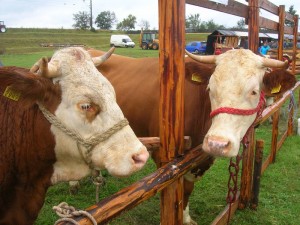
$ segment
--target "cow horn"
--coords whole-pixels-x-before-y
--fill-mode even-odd
[[[263,66],[267,67],[276,68],[287,68],[288,66],[288,62],[287,60],[283,62],[283,61],[272,59],[267,58],[263,58]]]
[[[92,59],[96,67],[97,66],[98,66],[107,60],[113,53],[115,49],[115,47],[112,47],[110,50],[103,55],[98,57],[93,57]]]
[[[189,51],[185,50],[186,54],[191,58],[199,62],[210,64],[215,64],[216,60],[216,56],[212,55],[206,56],[197,56],[188,52]]]
[[[30,72],[37,73],[42,76],[44,77],[51,78],[57,77],[61,74],[59,74],[56,66],[51,63],[48,63],[48,59],[45,57],[43,57],[31,67]]]

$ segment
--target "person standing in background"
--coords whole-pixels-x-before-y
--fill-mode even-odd
[[[270,47],[267,42],[263,42],[265,43],[261,46],[259,51],[261,55],[265,56],[265,54],[266,56],[268,52],[270,48]]]

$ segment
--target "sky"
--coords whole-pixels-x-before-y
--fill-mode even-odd
[[[74,23],[73,15],[81,11],[90,12],[90,0],[51,0],[47,1],[43,0],[0,0],[0,21],[4,21],[7,27],[20,28],[61,28],[70,29]],[[152,28],[158,29],[158,0],[92,0],[92,5],[93,19],[97,18],[97,15],[104,11],[110,11],[115,13],[119,23],[130,14],[131,14],[137,18],[136,29],[140,29],[141,20],[149,21],[151,30]],[[212,19],[215,23],[228,27],[237,26],[237,21],[242,18],[211,10],[186,4],[186,16],[193,15],[199,13],[201,21],[208,21]],[[268,0],[277,5],[282,5],[286,4],[286,12],[292,4],[297,13],[300,14],[300,0]],[[278,18],[267,13],[261,12],[261,15],[278,22]],[[246,0],[236,0],[245,4]],[[223,2],[227,0],[214,0]]]

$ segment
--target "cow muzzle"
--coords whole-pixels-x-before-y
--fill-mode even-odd
[[[207,153],[214,156],[219,157],[231,157],[236,156],[239,148],[240,147],[235,145],[233,141],[225,137],[218,136],[214,135],[206,135],[203,144],[202,149]]]

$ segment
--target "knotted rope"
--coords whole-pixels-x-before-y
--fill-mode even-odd
[[[54,225],[56,225],[60,223],[61,222],[69,222],[75,225],[79,225],[79,223],[75,220],[70,217],[77,216],[85,216],[91,220],[93,224],[93,225],[97,225],[97,223],[93,216],[87,212],[82,210],[77,210],[73,207],[64,202],[63,202],[58,205],[59,206],[54,206],[53,209],[60,218],[61,216],[61,219],[57,220]]]
[[[252,109],[240,109],[228,107],[221,107],[215,110],[213,110],[210,114],[211,118],[217,115],[218,114],[223,113],[239,115],[251,115],[255,113],[257,113],[256,118],[260,117],[264,107],[265,103],[265,96],[263,91],[261,91],[260,95],[260,99],[258,104],[256,108]],[[248,144],[248,140],[247,138],[248,134],[252,127],[255,121],[254,121],[247,131],[242,140],[242,142],[246,147]]]
[[[103,133],[98,134],[94,135],[87,139],[85,139],[77,132],[76,131],[69,128],[61,121],[54,115],[46,109],[43,105],[38,103],[39,108],[47,120],[53,125],[75,140],[76,140],[78,148],[81,154],[89,166],[92,168],[90,156],[90,154],[94,146],[106,140],[118,131],[129,124],[129,123],[126,118],[125,118]],[[86,156],[84,156],[82,149],[81,150],[80,145],[84,146],[87,149]]]
[[[217,109],[212,111],[210,114],[210,116],[211,118],[218,114],[223,113],[239,115],[251,115],[258,112],[262,107],[265,101],[264,94],[265,93],[261,92],[260,97],[259,103],[258,104],[256,108],[252,109],[240,109],[228,107],[221,107]]]

